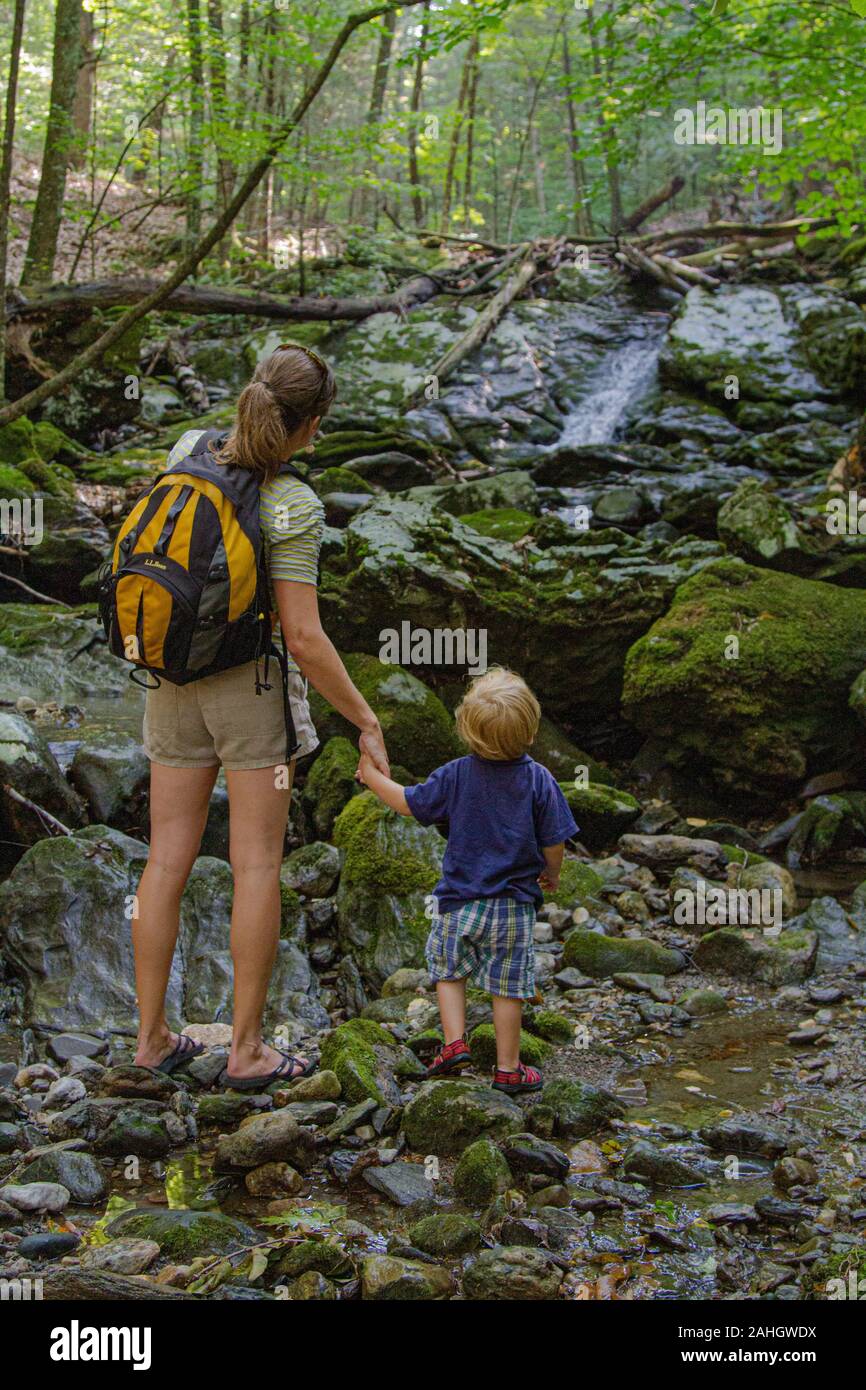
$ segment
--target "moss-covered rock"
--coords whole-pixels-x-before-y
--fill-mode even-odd
[[[818,864],[840,857],[846,850],[866,844],[866,793],[853,791],[815,797],[799,821],[788,843],[787,862],[796,868],[801,863]]]
[[[850,685],[866,662],[866,593],[750,567],[736,561],[716,562],[678,588],[670,612],[630,649],[626,665],[623,703],[626,715],[639,728],[664,740],[669,760],[684,766],[703,765],[723,784],[758,791],[798,784],[808,769],[850,749],[858,727],[848,703]]]
[[[15,420],[0,427],[0,463],[15,467],[38,453],[34,426],[27,416],[21,416]]]
[[[566,858],[563,863],[558,888],[552,892],[545,892],[545,901],[561,907],[574,908],[582,905],[596,894],[602,886],[604,881],[601,875],[588,865],[576,859]]]
[[[512,542],[519,540],[532,530],[535,518],[528,513],[516,508],[498,508],[467,513],[462,516],[462,522],[484,535]]]
[[[492,1024],[485,1023],[477,1026],[471,1033],[469,1039],[470,1048],[474,1065],[481,1069],[494,1069],[497,1058],[495,1032]],[[520,1039],[520,1058],[524,1063],[535,1066],[540,1066],[552,1051],[551,1046],[541,1038],[521,1028]]]
[[[614,843],[622,832],[638,818],[642,808],[635,797],[628,793],[603,784],[591,782],[584,786],[576,785],[573,781],[559,783],[578,826],[578,838],[591,849],[604,848]]]
[[[155,1241],[160,1247],[160,1254],[178,1262],[185,1262],[202,1253],[229,1253],[256,1242],[256,1234],[248,1225],[217,1212],[180,1210],[155,1210],[149,1209],[129,1209],[112,1220],[106,1229],[108,1235]]]
[[[465,1270],[463,1278],[463,1291],[466,1298],[473,1300],[501,1300],[548,1301],[556,1298],[563,1277],[561,1269],[555,1264],[547,1252],[519,1245],[511,1246],[498,1246],[482,1251]]]
[[[751,564],[784,570],[796,574],[809,574],[820,562],[820,549],[807,532],[803,532],[786,504],[759,479],[749,478],[744,480],[720,508],[717,520],[719,536],[731,552]]]
[[[381,662],[377,657],[354,653],[343,658],[353,681],[372,707],[380,721],[390,757],[421,776],[426,776],[435,768],[464,752],[456,737],[452,719],[438,697],[413,675],[401,667]],[[353,733],[354,729],[315,692],[310,691],[310,701],[314,722],[322,738]]]
[[[374,490],[368,482],[358,473],[348,468],[342,467],[328,467],[311,479],[311,485],[320,497],[335,493],[364,494],[372,495]]]
[[[378,988],[398,967],[421,967],[430,923],[426,912],[427,900],[440,875],[444,842],[434,827],[423,827],[409,817],[401,817],[385,807],[369,792],[351,800],[338,817],[333,833],[335,843],[346,852],[337,895],[338,933],[341,949],[354,959],[365,978]]]
[[[533,759],[549,769],[557,780],[566,783],[574,780],[578,774],[585,775],[594,783],[611,784],[612,773],[577,746],[553,721],[542,715],[539,728],[530,750]]]
[[[469,1205],[478,1207],[487,1206],[495,1197],[512,1187],[512,1175],[506,1159],[499,1148],[490,1139],[480,1138],[466,1147],[456,1166],[453,1179],[454,1191]]]
[[[577,928],[566,938],[563,957],[565,965],[574,967],[592,978],[606,978],[621,972],[669,975],[685,969],[686,959],[682,953],[648,938],[617,938]]]
[[[528,1031],[553,1044],[565,1044],[571,1042],[574,1036],[574,1025],[565,1015],[549,1009],[540,1009],[532,1012],[525,1017],[525,1026]]]
[[[363,791],[363,787],[354,779],[358,763],[358,749],[346,737],[331,737],[326,743],[307,775],[301,794],[302,815],[316,837],[324,840],[331,837],[335,820],[349,800]]]
[[[486,1086],[461,1081],[434,1081],[423,1084],[404,1110],[403,1125],[409,1147],[416,1153],[445,1155],[462,1153],[467,1146],[482,1137],[501,1138],[523,1129],[523,1112],[512,1100]]]
[[[353,1105],[370,1098],[380,1105],[399,1101],[399,1089],[394,1081],[395,1070],[403,1052],[390,1032],[371,1019],[354,1019],[340,1025],[325,1038],[321,1050],[320,1063],[322,1067],[334,1072],[338,1078],[343,1098]]]
[[[453,1284],[450,1272],[440,1265],[381,1254],[366,1256],[361,1265],[361,1295],[364,1300],[375,1301],[436,1301],[449,1298],[453,1290]]]
[[[702,937],[694,953],[695,964],[702,970],[716,970],[740,979],[756,981],[775,986],[800,983],[812,974],[818,949],[818,935],[808,930],[785,930],[775,937],[755,931],[743,931],[729,927],[713,931]]]
[[[625,1107],[612,1093],[576,1080],[565,1078],[558,1078],[547,1083],[541,1093],[542,1103],[553,1111],[555,1133],[575,1139],[587,1138],[606,1127],[611,1119],[622,1118],[625,1114]]]
[[[423,1218],[410,1227],[409,1238],[415,1247],[431,1255],[446,1256],[463,1254],[478,1247],[481,1241],[481,1229],[478,1222],[460,1213],[440,1213]]]

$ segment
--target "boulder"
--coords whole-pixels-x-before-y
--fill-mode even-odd
[[[453,1290],[452,1277],[448,1270],[439,1265],[380,1254],[366,1256],[361,1265],[361,1295],[363,1299],[373,1301],[439,1301],[449,1298]]]
[[[14,704],[21,696],[28,696],[37,702],[80,703],[96,697],[118,698],[117,711],[131,711],[134,717],[143,707],[143,694],[128,681],[128,668],[108,651],[104,643],[98,640],[94,622],[96,611],[93,606],[72,609],[33,604],[3,603],[0,607],[0,700]]]
[[[625,1114],[625,1106],[610,1092],[573,1079],[559,1078],[546,1084],[541,1094],[541,1102],[553,1112],[555,1133],[573,1139],[587,1138],[608,1126],[611,1119],[621,1119]]]
[[[789,928],[774,936],[729,927],[710,932],[702,937],[694,952],[694,962],[701,970],[718,971],[739,979],[752,980],[775,986],[800,983],[811,975],[814,969],[819,939],[814,932]]]
[[[866,924],[862,907],[858,908],[856,896],[849,913],[833,897],[824,896],[813,899],[802,914],[788,922],[788,930],[816,936],[818,945],[814,968],[817,973],[843,970],[852,964],[862,966],[866,963],[866,934],[863,929]]]
[[[811,573],[820,565],[822,552],[829,548],[829,539],[823,548],[811,534],[802,530],[786,504],[762,481],[752,478],[743,481],[720,508],[717,520],[719,538],[725,543],[729,551],[748,563],[802,575]]]
[[[301,1126],[286,1108],[263,1115],[247,1117],[233,1134],[220,1136],[215,1157],[215,1167],[220,1171],[251,1170],[270,1163],[284,1162],[303,1172],[308,1168],[313,1160],[315,1145],[312,1134]]]
[[[359,756],[357,746],[344,737],[336,736],[328,739],[306,776],[301,793],[301,811],[310,836],[323,840],[331,837],[336,819],[353,796],[361,795],[364,789],[354,778]]]
[[[837,765],[832,759],[845,756],[859,730],[848,704],[850,686],[866,660],[866,594],[724,560],[713,564],[678,588],[671,609],[628,653],[623,696],[625,716],[641,730],[664,741],[669,760],[677,766],[706,768],[722,785],[763,793],[795,787],[814,765]]]
[[[523,1129],[523,1112],[511,1099],[481,1084],[447,1081],[425,1082],[406,1107],[403,1116],[403,1125],[408,1145],[415,1153],[445,1155],[462,1153],[467,1146],[482,1137],[500,1138]]]
[[[217,1212],[174,1209],[130,1208],[112,1219],[106,1228],[108,1237],[152,1241],[159,1247],[160,1255],[179,1263],[186,1263],[201,1254],[215,1255],[233,1252],[256,1243],[259,1238],[249,1225]]]
[[[94,822],[125,830],[142,829],[146,823],[150,765],[139,739],[108,731],[101,731],[97,740],[84,740],[77,747],[70,769],[70,779],[87,804]]]
[[[680,951],[667,947],[649,938],[615,938],[591,931],[576,929],[566,938],[563,959],[565,966],[573,967],[594,979],[607,978],[621,972],[636,972],[650,974],[669,975],[685,969],[687,959]]]
[[[333,833],[335,843],[345,854],[337,896],[338,939],[341,952],[355,961],[364,980],[377,989],[400,967],[421,967],[424,959],[424,947],[429,930],[426,902],[440,876],[444,842],[434,827],[423,827],[411,818],[403,817],[383,806],[371,792],[350,800],[336,821]]]
[[[590,782],[583,787],[572,782],[564,782],[560,785],[578,826],[578,839],[590,849],[604,848],[615,842],[620,834],[640,816],[641,804],[630,794],[597,782]]]
[[[78,828],[86,822],[86,814],[82,803],[65,779],[45,739],[29,720],[8,710],[0,709],[0,834],[12,845],[32,845],[46,836],[46,827],[36,808],[42,809],[70,828]],[[15,794],[32,803],[32,807],[17,800]]]
[[[518,1300],[543,1301],[556,1299],[562,1279],[562,1271],[546,1252],[521,1246],[497,1246],[480,1252],[465,1269],[462,1284],[464,1296],[473,1300]]]
[[[512,1176],[508,1164],[501,1151],[490,1139],[482,1138],[468,1145],[461,1155],[454,1172],[453,1183],[455,1191],[467,1204],[477,1207],[487,1206],[495,1197],[504,1192],[512,1185]]]
[[[20,1178],[23,1183],[43,1182],[60,1184],[69,1191],[71,1203],[92,1206],[104,1200],[108,1193],[109,1185],[105,1171],[90,1154],[63,1148],[56,1148],[44,1152],[27,1165],[20,1173]]]

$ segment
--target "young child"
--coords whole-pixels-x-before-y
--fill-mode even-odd
[[[465,1034],[465,988],[467,979],[491,993],[497,1056],[493,1088],[511,1094],[539,1090],[543,1084],[539,1070],[522,1064],[518,1055],[523,1001],[535,994],[533,927],[544,889],[558,887],[565,841],[579,830],[554,776],[527,755],[539,727],[540,707],[531,690],[519,676],[499,667],[473,680],[456,714],[457,731],[471,752],[435,770],[424,783],[405,788],[381,774],[366,755],[361,758],[358,776],[386,805],[424,825],[437,824],[447,836],[442,875],[434,891],[437,909],[426,947],[427,966],[436,985],[445,1043],[428,1069],[429,1078],[459,1070],[471,1061]]]

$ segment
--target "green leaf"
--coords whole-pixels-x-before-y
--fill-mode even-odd
[[[729,6],[730,0],[713,0],[713,6],[711,12],[711,17],[723,17]]]
[[[857,15],[861,17],[866,17],[866,0],[851,0],[851,4],[852,8]]]

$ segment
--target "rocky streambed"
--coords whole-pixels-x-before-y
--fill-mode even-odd
[[[827,530],[828,473],[856,438],[866,337],[860,280],[806,281],[778,266],[771,280],[690,293],[677,308],[633,297],[602,270],[560,269],[545,298],[519,303],[436,401],[401,415],[404,392],[469,325],[476,309],[444,303],[344,330],[301,329],[336,360],[341,398],[310,468],[328,515],[320,591],[326,625],[382,721],[399,778],[410,783],[457,753],[452,716],[466,668],[420,655],[405,668],[380,662],[381,630],[484,632],[488,656],[529,677],[546,712],[535,753],[560,779],[582,833],[536,926],[541,999],[527,1012],[523,1056],[544,1069],[544,1092],[515,1103],[488,1088],[493,1045],[489,1001],[473,996],[469,1020],[474,1072],[458,1081],[424,1082],[423,1068],[438,1043],[436,1004],[423,968],[425,906],[444,848],[438,833],[395,818],[355,784],[351,730],[318,696],[312,701],[322,748],[299,769],[283,878],[283,923],[266,1024],[281,1041],[320,1059],[314,1077],[252,1097],[219,1090],[231,1005],[226,793],[219,785],[184,905],[168,1015],[209,1050],[173,1079],[129,1066],[135,1021],[128,911],[147,848],[147,768],[139,747],[140,697],[101,644],[88,598],[113,527],[188,421],[167,380],[148,402],[147,430],[100,454],[62,433],[57,419],[0,431],[4,491],[43,504],[44,534],[14,573],[57,605],[30,602],[12,585],[0,592],[0,1261],[0,1276],[42,1279],[48,1296],[185,1298],[827,1298],[852,1269],[866,1276],[866,1060],[866,816],[862,748],[866,659],[865,537]],[[244,373],[277,336],[262,328],[244,342],[192,339],[191,362],[212,387],[211,422],[225,420]]]

